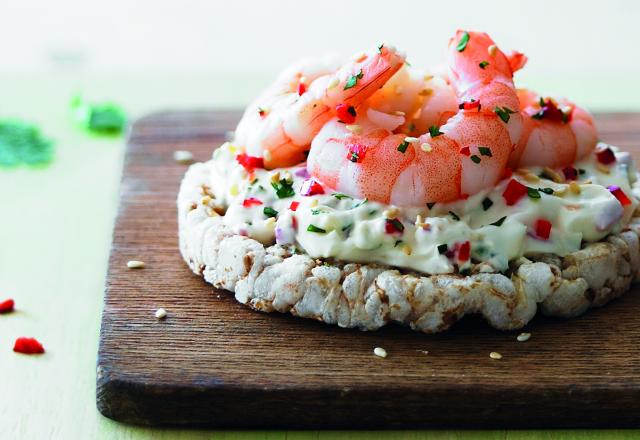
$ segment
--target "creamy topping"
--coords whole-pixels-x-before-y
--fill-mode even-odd
[[[332,258],[355,262],[375,262],[432,274],[469,270],[472,263],[486,263],[488,270],[505,271],[509,261],[524,255],[543,252],[562,256],[580,249],[582,242],[593,242],[620,231],[628,222],[638,203],[631,187],[636,179],[635,167],[629,154],[601,144],[599,149],[610,148],[616,159],[605,165],[596,153],[564,170],[552,170],[533,167],[520,170],[494,187],[463,200],[420,207],[400,208],[336,193],[309,178],[304,165],[270,171],[239,164],[236,156],[243,152],[227,142],[215,151],[210,186],[216,198],[202,202],[221,210],[226,210],[223,220],[234,232],[251,237],[267,245],[277,243],[308,254],[315,258]]]

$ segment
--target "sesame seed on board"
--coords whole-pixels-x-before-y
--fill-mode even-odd
[[[497,360],[502,359],[502,355],[498,352],[491,352],[489,355],[490,358],[493,359]]]
[[[155,312],[155,317],[160,320],[166,318],[167,314],[166,310],[163,308],[158,308]]]
[[[516,338],[518,342],[523,342],[528,341],[531,337],[531,333],[525,332],[518,334],[517,338]]]
[[[375,347],[373,351],[375,355],[382,358],[386,358],[387,357],[387,353],[385,349],[380,347]]]
[[[143,261],[135,260],[131,260],[127,262],[127,267],[130,269],[140,269],[145,267],[145,263]]]
[[[173,152],[173,157],[176,162],[183,164],[189,164],[193,162],[193,155],[190,151],[184,150],[177,150]]]

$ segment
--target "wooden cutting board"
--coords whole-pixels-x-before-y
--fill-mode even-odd
[[[637,288],[612,304],[572,320],[537,318],[524,330],[533,333],[529,342],[516,342],[517,333],[493,330],[478,317],[467,317],[444,335],[424,335],[395,325],[373,333],[344,329],[283,315],[257,313],[236,302],[231,293],[214,289],[189,271],[178,253],[175,200],[179,184],[186,167],[175,162],[172,156],[176,149],[192,150],[197,160],[207,160],[216,146],[223,142],[225,132],[234,128],[239,112],[167,112],[144,117],[133,126],[127,147],[119,210],[114,233],[107,279],[98,359],[97,402],[99,410],[109,418],[137,424],[233,427],[340,428],[396,428],[441,426],[560,427],[640,426],[640,293]],[[597,117],[602,139],[632,151],[640,160],[640,114],[604,114]],[[148,266],[140,270],[126,269],[127,260],[142,259]],[[386,360],[372,355],[374,346],[384,347],[389,354]],[[158,322],[153,313],[161,306],[168,311],[168,318]],[[499,361],[488,357],[492,350],[504,356]]]

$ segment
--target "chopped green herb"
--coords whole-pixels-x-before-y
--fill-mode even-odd
[[[394,243],[394,248],[397,247],[401,242],[402,244],[402,240],[396,240],[395,245]]]
[[[125,113],[120,106],[112,103],[89,104],[79,96],[75,96],[71,102],[71,109],[77,122],[84,128],[89,131],[100,134],[120,134],[124,129],[127,122],[127,118]]]
[[[353,226],[353,223],[349,223],[351,224],[348,224],[342,227],[342,231],[345,232],[349,231]]]
[[[540,193],[537,189],[529,187],[527,187],[527,193],[529,198],[536,199],[540,199],[541,197]]]
[[[493,201],[490,198],[486,197],[485,197],[482,202],[482,204],[484,211],[486,211],[493,205]]]
[[[368,203],[368,199],[366,198],[362,200],[354,205],[351,209],[355,209],[367,203]]]
[[[378,47],[377,45],[378,53],[381,54],[382,52],[382,48],[384,47],[384,43],[380,44]]]
[[[352,197],[348,195],[341,193],[333,193],[332,196],[339,200],[346,199],[344,198],[352,199]]]
[[[402,232],[405,229],[404,226],[401,221],[396,218],[392,219],[388,220],[386,220],[392,224],[396,231]]]
[[[503,122],[508,123],[510,119],[510,115],[516,112],[506,107],[495,107],[494,111],[500,118]]]
[[[411,122],[408,126],[408,131],[410,132],[414,131],[416,127],[414,122]]]
[[[448,248],[447,244],[440,244],[442,245],[438,245],[437,247],[439,254],[443,254],[447,252]]]
[[[308,232],[321,233],[326,233],[326,230],[323,229],[316,226],[310,223],[307,229]]]
[[[357,75],[351,75],[348,79],[344,87],[344,91],[345,90],[349,89],[353,87],[357,84],[357,81],[363,77],[363,73],[362,68]]]
[[[554,194],[554,190],[552,188],[548,188],[548,187],[546,188],[538,188],[538,190],[546,194],[550,195]]]
[[[480,157],[476,155],[471,155],[470,158],[474,163],[479,164],[481,161]]]
[[[439,131],[439,127],[435,125],[433,125],[429,127],[429,132],[431,137],[434,138],[443,134],[444,134],[443,132]]]
[[[578,173],[582,175],[586,173],[586,170],[581,168],[579,168],[578,171]]]
[[[491,223],[490,225],[496,226],[499,227],[503,224],[506,218],[506,215],[495,222]]]
[[[429,202],[426,204],[429,209],[431,209],[435,206],[436,202]]]
[[[375,209],[373,209],[368,212],[369,217],[370,216],[373,216],[377,214],[379,212]]]
[[[319,209],[311,209],[312,216],[313,215],[317,215],[321,213],[322,211]]]
[[[357,163],[359,159],[360,158],[358,153],[355,151],[351,151],[351,154],[349,160],[352,162]]]
[[[460,221],[460,217],[454,212],[452,211],[450,211],[448,212],[455,221]]]
[[[409,143],[405,141],[404,141],[398,146],[397,150],[403,153],[405,153],[409,145]]]
[[[483,156],[492,157],[492,153],[490,148],[489,147],[485,147],[479,146],[478,149],[479,153]]]
[[[485,69],[489,64],[489,62],[487,61],[483,61],[479,63],[479,67],[482,69]]]
[[[11,167],[23,164],[31,166],[40,166],[45,165],[51,162],[53,158],[53,142],[43,136],[39,128],[32,124],[17,120],[0,120],[0,166]]]
[[[468,32],[464,32],[461,38],[458,43],[458,44],[456,48],[458,52],[463,52],[467,46],[467,45],[469,41],[470,37]]]
[[[268,217],[277,217],[278,213],[279,212],[270,207],[265,207],[263,210],[264,215]]]
[[[281,179],[277,182],[272,182],[271,185],[276,192],[277,197],[281,199],[291,197],[295,195],[295,192],[293,188],[293,182],[288,181],[285,179]]]
[[[465,276],[467,276],[471,274],[471,269],[467,267],[468,268],[464,268],[459,271],[460,275]]]

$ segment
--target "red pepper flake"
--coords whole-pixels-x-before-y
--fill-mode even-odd
[[[535,233],[538,238],[545,240],[549,238],[552,226],[552,223],[545,219],[541,218],[536,220],[535,225]]]
[[[477,109],[477,111],[481,111],[481,106],[480,101],[476,101],[475,99],[471,99],[470,101],[466,101],[462,103],[459,105],[459,109],[464,110],[472,110]]]
[[[303,182],[300,192],[303,196],[311,196],[319,194],[323,194],[325,193],[324,189],[321,184],[312,179],[308,179]]]
[[[265,117],[267,112],[266,111],[264,108],[260,107],[258,107],[258,113],[261,118],[263,118]]]
[[[622,205],[622,206],[626,206],[631,204],[632,203],[628,196],[624,193],[620,187],[615,185],[612,185],[607,187],[610,192],[615,196]]]
[[[297,209],[299,205],[299,202],[297,201],[292,201],[289,206],[289,208],[290,210],[295,212]]]
[[[257,168],[264,168],[264,158],[256,156],[251,156],[243,153],[236,156],[236,160],[239,164],[243,166],[247,172],[251,173]]]
[[[404,230],[404,226],[401,221],[397,218],[393,218],[395,219],[385,219],[385,231],[387,234],[402,233]]]
[[[470,156],[470,149],[467,145],[467,147],[464,147],[459,150],[459,153],[466,156]]]
[[[469,260],[470,256],[470,241],[466,241],[460,244],[456,244],[457,256],[459,261],[464,262]]]
[[[248,207],[261,205],[264,203],[258,199],[254,197],[249,197],[243,201],[243,205],[244,207]]]
[[[0,314],[7,313],[14,311],[14,300],[12,299],[8,299],[0,303]]]
[[[537,119],[546,119],[552,121],[558,122],[567,123],[571,120],[572,112],[572,107],[568,112],[563,112],[558,106],[556,101],[550,98],[545,99],[541,97],[539,102],[540,110],[536,113],[532,115],[532,118]]]
[[[306,92],[307,88],[305,84],[301,82],[298,85],[297,92],[299,96],[303,95]]]
[[[13,349],[14,353],[15,352],[26,354],[41,354],[45,352],[45,351],[41,343],[34,338],[19,337],[15,342]]]
[[[528,188],[524,185],[514,179],[511,179],[502,195],[503,195],[505,201],[508,206],[512,206],[528,193]]]
[[[349,144],[348,147],[348,151],[346,157],[349,161],[356,163],[362,162],[366,151],[366,146],[359,144]]]
[[[576,180],[578,176],[578,172],[576,168],[569,166],[567,167],[566,167],[562,170],[566,180]]]
[[[338,116],[339,120],[347,124],[351,124],[355,122],[357,114],[355,108],[346,104],[342,103],[336,106],[336,115]]]
[[[608,165],[615,162],[616,158],[614,152],[610,149],[612,148],[607,147],[607,148],[596,151],[596,156],[598,161],[603,164]]]

